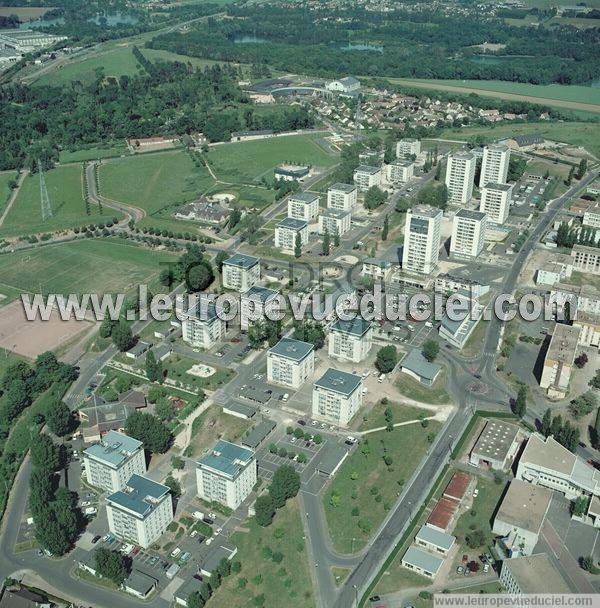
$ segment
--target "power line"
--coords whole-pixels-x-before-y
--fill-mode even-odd
[[[41,161],[38,159],[37,163],[40,183],[40,192],[41,210],[42,220],[45,221],[53,216],[52,208],[47,189],[42,167]]]

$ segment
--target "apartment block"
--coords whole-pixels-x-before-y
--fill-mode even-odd
[[[573,259],[573,268],[582,272],[587,272],[593,274],[600,274],[600,249],[592,247],[580,245],[574,245],[571,251],[571,256]]]
[[[285,337],[267,351],[267,381],[297,389],[306,381],[312,378],[314,371],[314,344]]]
[[[487,216],[485,213],[468,209],[460,209],[455,215],[453,223],[452,235],[450,245],[450,254],[457,257],[466,258],[474,258],[479,256],[483,249],[487,224]]]
[[[294,218],[286,217],[275,227],[275,246],[283,252],[293,253],[295,248],[297,235],[299,235],[302,247],[308,243],[309,234],[307,221]]]
[[[317,218],[319,211],[319,196],[309,192],[299,192],[292,195],[288,199],[288,217],[309,222]]]
[[[240,302],[241,316],[241,328],[246,330],[250,323],[263,319],[266,316],[274,314],[279,310],[279,292],[275,290],[259,286],[254,286],[246,292],[241,294]]]
[[[508,217],[511,203],[513,184],[487,183],[481,190],[480,211],[487,214],[490,221],[501,226],[505,222]]]
[[[484,147],[483,154],[479,186],[482,187],[489,183],[506,183],[507,176],[510,158],[510,150],[507,145],[499,144],[495,144]]]
[[[312,409],[313,418],[321,420],[341,426],[346,426],[358,411],[362,404],[362,378],[357,375],[329,368],[321,378],[314,383]]]
[[[116,492],[124,488],[127,482],[134,474],[143,475],[147,471],[143,445],[140,441],[118,432],[110,430],[99,442],[88,447],[83,453],[83,460],[87,482],[91,485],[112,492]]]
[[[579,340],[580,329],[572,326],[556,323],[549,347],[545,357],[540,383],[540,387],[547,390],[548,396],[552,398],[563,399],[567,393],[576,354],[576,350]]]
[[[329,356],[339,359],[355,362],[359,362],[365,359],[370,351],[372,346],[372,322],[366,321],[361,317],[355,317],[354,319],[346,320],[338,320],[331,326],[329,335],[328,352]]]
[[[257,481],[257,463],[254,451],[220,439],[215,445],[210,453],[200,459],[196,470],[198,496],[208,502],[217,502],[234,510],[248,497]]]
[[[336,183],[328,188],[327,197],[327,207],[330,209],[337,209],[343,211],[351,211],[356,206],[357,202],[358,191],[356,185],[341,183]]]
[[[223,262],[222,275],[223,287],[240,292],[245,292],[255,285],[260,281],[260,259],[256,257],[239,253],[237,253],[232,256]]]
[[[324,235],[326,230],[330,236],[337,234],[341,236],[350,230],[351,224],[351,213],[347,211],[343,211],[335,209],[326,209],[319,217],[319,234]]]
[[[397,160],[387,165],[387,180],[391,183],[406,183],[412,179],[414,174],[414,165],[412,161],[402,160]]]
[[[375,258],[365,258],[363,262],[361,273],[362,277],[370,277],[374,280],[380,280],[384,281],[388,279],[393,269],[393,264],[387,260]]]
[[[365,191],[374,186],[380,186],[382,177],[382,172],[380,167],[365,165],[360,165],[355,169],[353,177],[355,184],[360,191]]]
[[[454,204],[465,205],[469,202],[472,196],[476,164],[476,159],[473,153],[467,152],[458,152],[449,155],[447,165],[445,182],[448,189],[449,201]]]
[[[587,227],[600,228],[600,205],[596,204],[584,212],[583,221],[583,225]]]
[[[439,208],[426,205],[417,205],[407,211],[404,233],[404,241],[402,263],[403,269],[409,272],[413,272],[430,275],[435,269],[438,263],[439,255],[441,222],[443,214]]]
[[[219,317],[215,304],[209,301],[205,298],[200,298],[184,313],[180,313],[182,324],[182,339],[193,347],[199,348],[210,349],[223,338],[226,332],[226,322]]]
[[[142,547],[147,548],[159,539],[173,519],[172,499],[169,487],[142,476],[134,474],[128,481],[124,488],[107,497],[106,507],[109,530],[118,538]]]
[[[420,140],[411,138],[406,138],[399,140],[396,144],[396,157],[399,159],[403,159],[409,156],[413,155],[417,156],[421,151],[421,144]]]

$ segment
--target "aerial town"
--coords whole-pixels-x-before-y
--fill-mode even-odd
[[[59,2],[0,8],[0,274],[0,608],[68,607],[233,608],[432,608],[443,597],[546,594],[600,598],[600,96],[580,81],[508,81],[499,65],[513,54],[517,72],[530,47],[495,32],[499,22],[534,37],[548,31],[561,42],[593,47],[600,31],[599,5],[569,7],[508,1],[476,5],[338,1],[245,3]],[[474,28],[463,55],[440,56],[440,63],[479,58],[491,76],[398,75],[386,60],[389,17],[399,12],[407,23],[440,27],[444,20]],[[374,35],[348,40],[348,62],[335,62],[343,21]],[[321,24],[324,33],[305,27],[315,46],[281,30],[288,24]],[[317,48],[324,63],[305,68]],[[292,52],[298,69],[286,67]]]

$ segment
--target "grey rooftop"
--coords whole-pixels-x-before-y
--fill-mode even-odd
[[[329,368],[320,379],[315,382],[314,386],[342,394],[346,396],[350,395],[361,385],[362,381],[361,377],[357,375],[341,371],[333,368]]]

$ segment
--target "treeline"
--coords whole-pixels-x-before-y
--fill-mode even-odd
[[[416,78],[471,79],[495,79],[537,84],[560,83],[587,83],[600,76],[600,68],[595,56],[597,34],[593,28],[580,30],[570,27],[511,27],[501,19],[455,16],[432,10],[413,12],[398,10],[384,14],[367,11],[361,8],[329,10],[327,21],[315,18],[315,11],[270,5],[234,6],[227,9],[231,16],[239,18],[219,21],[213,20],[185,33],[172,32],[158,36],[149,43],[152,48],[164,49],[193,56],[245,63],[264,64],[280,70],[334,77],[344,74]],[[477,52],[471,47],[484,41],[506,44],[503,54],[513,55],[512,59],[494,64],[479,64],[469,60]],[[370,51],[351,49],[348,44],[355,41],[383,47],[383,53],[376,48]],[[257,36],[257,43],[235,43],[244,35]]]
[[[571,248],[576,244],[585,246],[596,247],[600,246],[596,228],[590,226],[570,227],[567,222],[562,222],[557,229],[556,244],[559,247]]]

